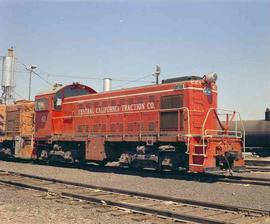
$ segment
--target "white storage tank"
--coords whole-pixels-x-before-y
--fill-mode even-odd
[[[4,87],[15,87],[15,68],[14,70],[15,65],[15,61],[14,57],[5,56],[3,57],[2,70],[2,79],[1,86]]]
[[[16,85],[15,74],[15,67],[16,69],[15,62],[15,58],[13,49],[12,46],[9,50],[8,48],[8,52],[7,56],[3,56],[2,59],[2,78],[1,82],[2,92],[1,100],[6,104],[11,103],[13,103],[14,99],[14,90]]]

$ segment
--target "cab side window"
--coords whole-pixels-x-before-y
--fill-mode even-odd
[[[57,111],[61,110],[62,106],[63,95],[61,91],[60,91],[56,93],[54,97],[54,110],[59,110]]]
[[[35,111],[45,111],[49,109],[49,100],[45,98],[40,98],[42,99],[37,99],[35,102]]]
[[[77,87],[69,86],[71,87],[65,87],[64,90],[64,95],[65,99],[66,97],[70,97],[84,95],[89,94],[89,91],[88,90]]]

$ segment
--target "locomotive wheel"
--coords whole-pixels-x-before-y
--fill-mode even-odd
[[[157,168],[156,168],[158,171],[162,171],[164,169],[168,169],[174,171],[178,170],[179,167],[177,165],[171,158],[165,155],[163,155],[159,157],[159,162],[158,160]],[[166,161],[167,165],[164,166],[164,161]]]
[[[38,156],[38,160],[45,161],[49,160],[48,159],[48,151],[46,150],[42,150],[39,157]]]
[[[71,151],[66,151],[64,155],[64,159],[69,162],[74,163],[74,160],[73,155]]]

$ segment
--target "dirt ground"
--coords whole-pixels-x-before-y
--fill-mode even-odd
[[[106,206],[87,203],[83,201],[78,201],[35,191],[22,189],[17,187],[9,186],[0,184],[0,223],[7,224],[12,224],[16,223],[25,224],[48,223],[55,224],[80,224],[104,224],[129,223],[133,224],[142,223],[150,224],[155,223],[174,223],[173,220],[166,220],[149,216],[143,216],[134,214],[129,211],[120,210],[116,208],[110,208]]]

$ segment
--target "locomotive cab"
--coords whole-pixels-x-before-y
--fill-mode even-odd
[[[72,127],[72,119],[66,119],[65,117],[67,114],[62,110],[65,99],[77,96],[87,95],[97,92],[91,88],[87,86],[76,83],[72,83],[74,84],[64,86],[60,84],[55,84],[52,89],[40,93],[36,96],[35,101],[36,122],[35,126],[35,130],[36,148],[37,157],[41,157],[45,159],[48,159],[50,155],[50,152],[53,152],[53,148],[59,148],[57,143],[55,141],[55,136],[59,135],[60,136],[63,131],[63,127],[62,122],[68,124],[66,129],[71,131],[70,127]],[[72,107],[71,112],[70,117],[72,114]]]
[[[37,97],[35,101],[36,122],[36,134],[45,136],[49,136],[50,135],[51,121],[51,113],[50,106],[51,108],[50,101],[51,96],[40,96],[42,97]]]

